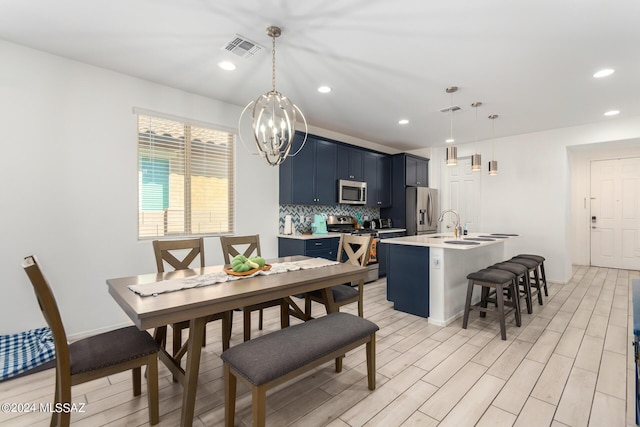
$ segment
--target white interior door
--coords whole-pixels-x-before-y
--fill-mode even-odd
[[[591,264],[595,266],[640,270],[640,158],[629,158],[625,159],[591,161]]]
[[[467,228],[469,232],[476,232],[480,231],[479,217],[480,195],[480,173],[471,171],[471,157],[458,158],[458,166],[446,166],[447,180],[447,193],[442,210],[453,209],[459,212],[462,226],[467,223]],[[441,232],[447,232],[446,225],[441,228]]]

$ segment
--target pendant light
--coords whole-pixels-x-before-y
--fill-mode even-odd
[[[489,169],[488,174],[491,175],[497,175],[498,173],[498,163],[495,159],[495,141],[494,126],[495,120],[499,117],[496,113],[487,117],[492,120],[492,159],[489,163]]]
[[[454,109],[453,98],[453,94],[458,91],[458,86],[453,86],[446,88],[446,93],[451,94],[451,101],[449,109],[450,115],[450,137],[444,142],[448,143],[452,143],[455,141],[453,137],[453,117]],[[446,150],[446,166],[453,166],[457,165],[457,148],[454,146],[449,146]]]
[[[252,106],[252,123],[253,135],[259,155],[271,166],[276,166],[282,163],[289,155],[293,156],[301,150],[307,140],[307,122],[301,110],[287,97],[276,90],[276,53],[275,48],[276,40],[281,34],[281,29],[276,26],[269,26],[266,31],[268,36],[272,38],[272,89],[248,104],[241,113],[239,121],[241,121],[246,111]],[[298,114],[302,119],[305,129],[304,138],[302,144],[296,153],[290,154],[291,147],[295,132],[295,125]]]
[[[475,152],[472,156],[471,171],[481,171],[481,156],[478,152],[478,107],[482,106],[482,102],[477,101],[470,105],[475,108],[475,131],[476,135],[475,146]]]

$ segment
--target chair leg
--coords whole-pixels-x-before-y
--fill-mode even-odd
[[[230,370],[230,366],[225,363],[224,366],[224,373],[225,395],[225,427],[234,427],[236,395],[237,378]]]
[[[470,310],[472,298],[473,290],[473,282],[472,280],[468,280],[468,286],[465,307],[464,312],[463,323],[462,325],[463,329],[467,329]]]
[[[506,328],[504,310],[504,300],[503,302],[504,295],[502,285],[496,285],[496,300],[500,325],[501,332],[501,336],[502,340],[506,340]]]
[[[57,372],[56,373],[56,381],[54,397],[54,406],[56,405],[55,404],[60,402],[60,387],[61,385],[58,376],[58,372]],[[51,427],[55,427],[60,425],[60,413],[53,412],[51,417],[50,426]]]
[[[182,329],[178,327],[175,325],[173,325],[173,335],[172,340],[173,352],[173,356],[176,356],[180,350],[182,346]]]
[[[154,335],[153,333],[154,338],[159,345],[163,348],[165,348],[166,344],[167,329],[167,325],[156,328],[154,331]]]
[[[152,426],[159,423],[159,406],[158,383],[158,353],[148,356],[147,365],[147,389],[149,413],[149,421]]]
[[[548,296],[548,290],[546,277],[544,265],[544,262],[541,262],[540,267],[540,271],[544,288],[545,296]]]
[[[489,296],[490,290],[487,286],[482,286],[481,289],[481,298],[480,305],[481,307],[486,309],[488,306],[488,302],[487,300]],[[486,317],[486,311],[481,311],[480,313],[480,317],[482,318]]]
[[[247,309],[243,309],[244,332],[244,341],[249,341],[251,338],[251,311]]]
[[[517,277],[511,282],[511,288],[514,290],[510,293],[514,296],[512,298],[515,314],[516,325],[519,327],[521,326],[521,322],[520,299],[518,280]]]
[[[133,394],[135,396],[139,396],[141,393],[141,367],[137,367],[132,369]]]
[[[540,305],[543,305],[542,292],[543,288],[541,284],[540,277],[538,273],[538,269],[536,268],[533,270],[534,274],[534,279],[535,279],[538,291],[538,300]]]
[[[335,372],[338,373],[342,372],[343,364],[343,358],[346,356],[344,355],[340,356],[335,359]]]
[[[60,389],[59,402],[64,403],[71,403],[71,382],[70,378],[61,378]],[[63,427],[69,427],[70,423],[70,411],[61,411],[59,415],[58,422],[58,426]]]
[[[307,295],[305,295],[305,315],[309,318],[311,318],[311,298]]]
[[[289,303],[284,299],[282,299],[280,305],[281,328],[282,329],[283,329],[290,326],[289,309]]]
[[[532,302],[531,285],[529,279],[528,271],[522,278],[524,287],[525,287],[526,296],[527,310],[528,314],[532,314],[532,308],[533,304]]]
[[[375,342],[376,336],[374,332],[371,336],[371,340],[366,345],[367,374],[368,378],[368,386],[369,390],[374,390],[376,385],[376,347]]]
[[[259,330],[262,330],[263,328],[263,309],[260,309],[259,312],[259,322],[258,326]]]

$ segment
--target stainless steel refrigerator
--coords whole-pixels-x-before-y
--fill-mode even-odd
[[[406,187],[406,230],[407,235],[414,235],[436,233],[438,228],[438,223],[437,219],[439,214],[438,205],[438,189],[423,187]]]

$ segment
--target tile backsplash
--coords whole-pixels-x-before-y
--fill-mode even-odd
[[[301,221],[301,216],[308,217],[316,214],[337,215],[349,215],[355,217],[359,214],[364,218],[371,219],[380,217],[380,210],[376,207],[341,205],[334,205],[330,206],[320,205],[279,205],[279,233],[283,233],[285,217],[287,215],[291,215],[293,228],[296,234],[300,234],[311,231],[310,221]]]

